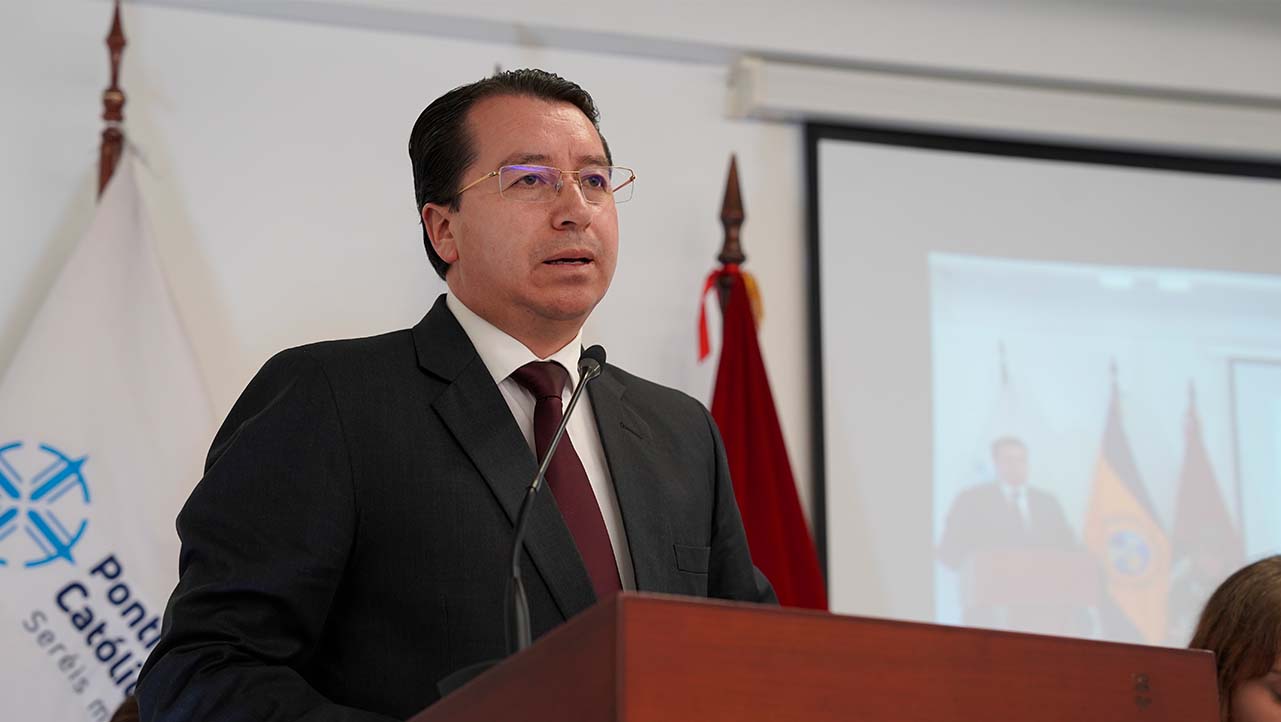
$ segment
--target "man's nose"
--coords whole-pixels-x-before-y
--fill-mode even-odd
[[[576,176],[562,176],[561,185],[553,205],[553,215],[552,222],[555,227],[564,229],[573,227],[584,228],[589,225],[597,210],[598,206],[588,203],[582,188]]]

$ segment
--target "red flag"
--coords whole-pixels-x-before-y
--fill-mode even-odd
[[[1180,479],[1177,508],[1172,537],[1173,556],[1176,562],[1190,557],[1197,571],[1209,577],[1214,587],[1244,562],[1243,544],[1226,506],[1208,456],[1196,406],[1190,403],[1185,424],[1185,454]]]
[[[734,267],[725,271],[733,281],[724,316],[722,346],[711,410],[722,435],[735,490],[753,560],[772,583],[782,606],[827,609],[825,588],[814,545],[802,513],[772,394],[759,348],[755,324],[743,276]]]
[[[1244,546],[1223,498],[1205,446],[1200,420],[1194,401],[1190,401],[1185,424],[1185,453],[1180,479],[1172,538],[1173,581],[1170,597],[1170,607],[1173,616],[1170,641],[1185,641],[1195,623],[1200,610],[1214,589],[1244,562]]]

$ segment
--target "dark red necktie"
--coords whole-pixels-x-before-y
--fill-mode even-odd
[[[584,468],[566,431],[544,475],[585,564],[598,600],[621,590],[619,574],[604,519]],[[563,417],[562,393],[568,372],[555,362],[531,362],[514,371],[511,377],[535,397],[534,426],[535,445],[538,460],[543,458]]]

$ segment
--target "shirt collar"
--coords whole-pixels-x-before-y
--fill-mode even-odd
[[[528,363],[536,361],[555,361],[567,370],[571,389],[578,383],[577,365],[582,347],[582,330],[561,349],[545,359],[539,358],[523,344],[475,313],[450,292],[446,293],[446,304],[466,333],[496,384],[500,384],[518,369]]]

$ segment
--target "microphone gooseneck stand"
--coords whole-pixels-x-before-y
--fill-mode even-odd
[[[544,457],[524,496],[516,521],[512,547],[508,593],[505,608],[508,655],[513,654],[527,648],[532,643],[531,618],[521,572],[521,558],[523,554],[523,541],[533,503],[538,491],[543,485],[545,473],[565,432],[569,420],[588,382],[600,375],[605,361],[605,350],[599,345],[594,345],[583,352],[578,363],[579,379]],[[438,682],[437,687],[442,697],[456,689],[496,664],[499,660],[487,660],[457,670]]]

